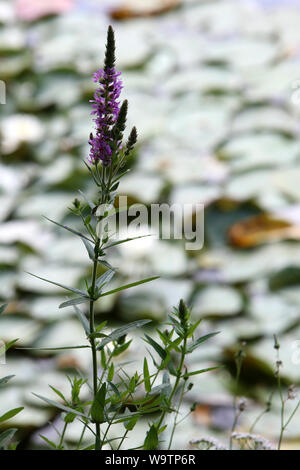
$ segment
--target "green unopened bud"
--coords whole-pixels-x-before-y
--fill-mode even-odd
[[[74,207],[77,209],[79,209],[81,204],[80,205],[80,201],[76,198],[75,199],[73,202]]]
[[[120,345],[124,344],[126,339],[126,334],[118,338],[117,343]]]
[[[115,40],[114,31],[111,25],[108,27],[107,36],[106,51],[104,64],[105,68],[113,68],[115,64]]]

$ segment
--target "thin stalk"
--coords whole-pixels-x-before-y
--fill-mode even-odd
[[[185,383],[184,383],[178,404],[175,415],[173,426],[170,438],[168,449],[169,451],[171,448],[172,443],[174,436],[175,430],[178,423],[177,422],[179,411],[181,407],[184,396],[185,387]]]
[[[264,415],[266,412],[266,410],[263,410],[257,417],[251,426],[249,430],[249,433],[252,433],[255,427],[260,420]]]
[[[87,426],[87,424],[85,424],[82,430],[79,441],[78,440],[77,450],[79,450],[84,436]]]
[[[63,430],[61,435],[60,440],[58,447],[61,450],[63,450],[63,443],[66,431],[68,424],[69,423],[65,422]]]
[[[98,389],[97,366],[97,353],[95,340],[92,334],[95,332],[94,309],[94,304],[95,300],[94,300],[96,280],[98,263],[98,254],[99,240],[98,238],[95,248],[95,257],[93,265],[92,282],[90,294],[91,295],[90,306],[90,314],[89,318],[90,322],[90,335],[91,333],[90,341],[92,353],[93,380],[93,395],[95,400]],[[96,431],[96,438],[95,449],[100,451],[100,423],[95,423]]]
[[[130,430],[126,430],[126,431],[123,436],[117,448],[117,450],[120,450],[123,443],[126,438],[129,431]]]
[[[280,429],[280,434],[278,444],[278,450],[280,450],[282,442],[284,432],[285,428],[284,423],[285,401],[283,397],[281,382],[281,379],[279,370],[278,369],[277,381],[278,387],[281,403],[280,424],[281,422]]]
[[[187,339],[185,336],[182,350],[181,357],[179,366],[177,370],[178,370],[178,372],[176,380],[168,401],[168,405],[169,407],[172,402],[172,400],[176,392],[181,379],[182,378],[181,373],[184,363],[186,351]],[[157,428],[158,432],[164,420],[166,414],[165,410],[162,414],[158,424]]]

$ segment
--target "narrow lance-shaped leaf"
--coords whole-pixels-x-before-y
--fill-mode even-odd
[[[20,407],[13,409],[7,412],[1,416],[0,417],[0,423],[1,423],[10,419],[15,416],[19,413],[25,408],[23,407]]]
[[[134,287],[151,281],[155,280],[159,278],[159,276],[157,276],[149,278],[139,281],[129,284],[123,286],[112,290],[107,292],[102,293],[98,298],[116,293],[120,291]]]
[[[17,429],[12,428],[14,429],[9,429],[5,431],[0,434],[0,449],[6,448],[9,443],[17,431]]]
[[[111,333],[105,338],[103,339],[97,347],[97,350],[101,350],[109,343],[123,336],[133,329],[142,327],[143,326],[151,322],[151,320],[141,320],[133,322],[132,322],[127,325],[125,325],[115,330]]]
[[[80,190],[79,191],[79,192],[81,195],[85,200],[92,210],[97,206],[87,197],[85,193]]]
[[[12,378],[16,376],[14,375],[8,375],[10,376],[6,376],[0,379],[0,387],[8,383],[8,381],[12,379]]]
[[[44,281],[51,284],[55,285],[64,289],[80,295],[86,297],[88,297],[86,292],[82,291],[78,289],[63,285],[64,284],[57,283],[41,277],[26,271],[24,271],[28,274],[36,278]]]
[[[16,349],[23,350],[27,350],[46,351],[57,351],[64,350],[81,349],[90,348],[90,346],[88,345],[76,345],[74,346],[53,347],[36,347],[38,348],[32,347],[20,347]]]
[[[68,413],[73,413],[90,421],[90,418],[84,414],[78,411],[54,401],[40,395],[33,393],[33,395],[45,402],[52,407],[55,407],[64,411]]]
[[[106,421],[104,411],[106,395],[106,383],[103,383],[103,384],[100,389],[97,393],[93,402],[91,409],[91,416],[93,421],[98,423],[102,423]]]
[[[60,304],[59,307],[60,309],[65,308],[71,306],[79,305],[83,303],[85,303],[89,301],[89,298],[87,297],[77,297],[72,299],[71,299]]]
[[[158,446],[158,434],[155,425],[152,425],[147,433],[144,443],[144,447],[143,445],[144,450],[156,450]]]
[[[74,309],[78,318],[80,321],[82,325],[87,336],[90,334],[90,328],[89,323],[87,319],[83,313],[81,311],[76,305],[74,305]]]
[[[8,305],[9,304],[5,304],[1,306],[0,307],[0,315],[3,313]]]
[[[107,249],[112,247],[115,246],[131,241],[136,240],[138,239],[148,237],[153,235],[151,234],[145,234],[147,235],[138,236],[125,239],[120,240],[112,243],[103,247],[103,249]]]
[[[167,353],[157,342],[147,335],[145,335],[145,337],[144,342],[145,341],[152,346],[157,353],[158,353],[162,360],[165,360],[167,356]]]
[[[190,372],[185,374],[184,373],[184,378],[188,378],[188,377],[201,374],[207,372],[212,371],[223,367],[221,366],[215,366],[217,367],[213,367],[199,370]]]
[[[82,238],[82,242],[83,242],[87,251],[89,257],[93,262],[95,258],[95,254],[94,249],[92,244],[84,238]]]
[[[194,342],[187,348],[187,353],[191,353],[192,352],[196,349],[203,343],[214,336],[218,334],[219,334],[219,332],[215,332],[203,336],[199,338]]]
[[[144,380],[145,390],[147,393],[151,392],[151,384],[149,370],[147,360],[148,359],[144,358],[144,364],[143,368]]]
[[[93,243],[93,240],[92,240],[80,232],[77,231],[65,225],[63,225],[45,216],[43,217],[52,223],[74,234],[92,243]]]
[[[97,287],[100,288],[106,284],[112,279],[116,272],[115,270],[108,270],[97,279],[96,284]]]

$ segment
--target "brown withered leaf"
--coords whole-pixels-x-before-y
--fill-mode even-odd
[[[119,3],[121,4],[110,11],[110,15],[112,19],[119,20],[124,20],[141,17],[146,17],[159,15],[167,12],[177,7],[181,4],[182,0],[125,0]]]
[[[250,217],[241,222],[236,223],[228,230],[228,237],[231,244],[241,248],[249,248],[264,243],[276,242],[285,239],[293,239],[300,240],[300,226],[294,225],[287,221],[279,219],[267,214],[262,214],[260,215]]]

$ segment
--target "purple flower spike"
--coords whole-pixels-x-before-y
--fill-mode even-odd
[[[96,132],[95,136],[91,135],[89,142],[91,146],[89,160],[90,164],[95,164],[101,161],[104,166],[110,165],[112,153],[111,146],[113,139],[111,133],[112,128],[116,122],[120,109],[120,104],[118,100],[120,96],[123,87],[122,82],[119,78],[121,74],[113,67],[102,70],[98,70],[94,75],[94,81],[100,83],[100,87],[96,90],[93,101],[91,100],[93,110],[91,114],[95,116],[94,121],[96,125]]]
[[[90,154],[88,159],[91,164],[96,164],[100,162],[105,166],[109,166],[111,162],[114,137],[112,131],[120,112],[120,104],[118,100],[120,96],[123,87],[121,78],[119,78],[121,74],[115,70],[114,64],[115,62],[115,42],[113,29],[109,26],[108,30],[104,68],[95,72],[93,78],[94,82],[99,83],[99,87],[95,92],[93,101],[91,100],[93,110],[91,114],[94,116],[94,121],[96,125],[96,131],[95,136],[91,133],[89,143],[91,147]]]

